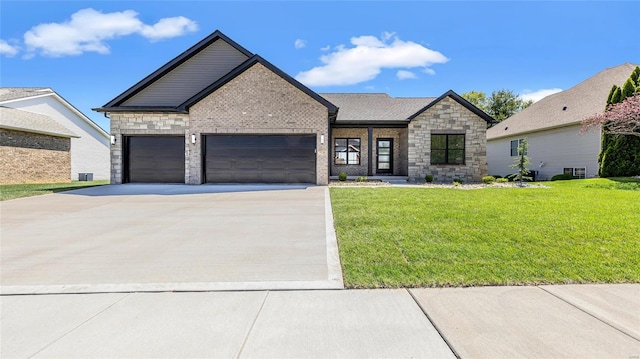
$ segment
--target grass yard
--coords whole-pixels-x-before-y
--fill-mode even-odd
[[[109,180],[103,180],[99,181],[76,181],[65,183],[32,184],[0,185],[0,201],[33,196],[51,193],[61,192],[71,190],[108,184]]]
[[[440,188],[360,187],[330,187],[331,198],[346,286],[353,288],[450,286],[502,285],[553,283],[607,283],[640,282],[640,179],[589,179],[543,183],[552,188],[487,188],[471,190]]]

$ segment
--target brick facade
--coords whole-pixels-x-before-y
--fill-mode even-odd
[[[155,112],[143,113],[139,112],[131,113],[116,112],[111,114],[110,118],[111,128],[111,135],[115,136],[116,140],[115,144],[111,146],[111,184],[121,184],[123,173],[123,137],[135,135],[181,135],[185,136],[185,143],[191,143],[188,141],[189,133],[188,129],[189,123],[189,115],[180,113],[165,113]],[[185,146],[185,168],[188,168],[188,162],[190,146]],[[186,181],[188,184],[188,171],[185,171]]]
[[[486,138],[486,132],[487,122],[449,97],[445,97],[441,101],[422,113],[411,121],[408,128],[408,174],[410,180],[422,180],[426,174],[433,174],[435,182],[450,182],[455,178],[460,178],[467,182],[480,182],[482,177],[487,175]],[[432,165],[430,161],[431,133],[442,134],[446,133],[455,134],[465,134],[465,165]]]
[[[261,64],[257,63],[191,107],[189,111],[190,120],[189,133],[200,137],[207,134],[283,134],[316,135],[317,141],[316,167],[317,185],[327,185],[329,175],[327,165],[328,147],[328,115],[327,108]],[[188,184],[201,184],[202,165],[200,144],[190,145],[188,173]],[[321,144],[322,135],[326,140]]]
[[[58,137],[12,130],[0,129],[0,184],[69,182],[71,177],[71,169],[70,138]]]
[[[116,137],[116,143],[111,146],[111,184],[121,184],[123,179],[123,136],[132,135],[183,135],[185,139],[185,184],[202,184],[202,154],[201,147],[202,135],[213,134],[284,134],[317,135],[317,159],[316,164],[317,184],[323,185],[328,183],[328,169],[326,165],[328,153],[328,115],[327,108],[261,64],[257,63],[191,107],[188,114],[176,113],[163,113],[117,112],[111,113],[111,134]],[[196,144],[191,143],[191,134],[196,134]],[[321,135],[325,137],[325,143],[321,143]]]

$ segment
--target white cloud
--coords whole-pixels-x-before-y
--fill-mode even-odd
[[[197,23],[183,16],[167,18],[162,19],[152,26],[144,25],[140,32],[141,35],[152,41],[158,41],[163,39],[181,36],[188,32],[194,32],[198,30]]]
[[[294,47],[297,49],[300,49],[305,47],[307,43],[305,40],[301,39],[296,39],[294,43]]]
[[[341,45],[337,46],[332,53],[321,56],[320,59],[323,65],[298,73],[296,79],[309,86],[351,85],[374,79],[383,69],[402,68],[425,68],[433,64],[447,62],[448,58],[439,52],[427,48],[419,44],[409,41],[402,41],[392,33],[384,33],[380,39],[374,36],[363,36],[351,38],[352,48]]]
[[[397,78],[401,80],[408,79],[414,79],[418,77],[413,73],[413,72],[405,70],[398,70],[396,74]]]
[[[424,67],[423,72],[430,75],[435,75],[436,71],[430,68],[425,68]]]
[[[124,36],[138,34],[152,41],[179,36],[197,30],[197,23],[184,17],[163,18],[153,25],[144,24],[138,17],[138,13],[132,10],[126,10],[121,12],[103,13],[87,7],[72,14],[69,21],[58,23],[44,23],[33,27],[24,34],[24,41],[28,51],[27,57],[32,57],[35,52],[48,56],[56,57],[68,55],[79,55],[85,52],[96,52],[102,54],[109,54],[109,47],[105,41]]]
[[[19,49],[17,46],[13,46],[8,43],[4,40],[0,40],[0,55],[3,55],[7,57],[12,57],[16,55],[18,53]]]
[[[562,91],[562,89],[558,88],[554,88],[550,89],[543,89],[536,91],[524,90],[520,97],[525,100],[532,100],[536,102],[545,97]]]
[[[327,51],[331,49],[331,47],[332,46],[328,45],[319,49],[322,51]]]

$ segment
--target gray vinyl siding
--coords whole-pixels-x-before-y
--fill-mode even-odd
[[[188,60],[122,104],[124,106],[177,106],[216,81],[249,58],[224,41],[218,40]]]
[[[527,167],[531,170],[539,171],[538,178],[548,180],[554,175],[563,173],[563,168],[586,168],[586,178],[597,176],[598,166],[597,161],[601,144],[600,131],[596,130],[580,134],[581,125],[576,125],[565,127],[489,140],[487,146],[487,154],[489,174],[503,176],[515,172],[515,169],[509,167],[515,158],[510,156],[510,141],[522,138],[527,138],[529,144],[528,155],[532,163]]]

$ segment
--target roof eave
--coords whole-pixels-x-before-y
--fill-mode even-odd
[[[104,113],[127,112],[155,112],[178,113],[182,113],[186,114],[188,111],[181,109],[173,107],[157,107],[135,106],[117,106],[113,107],[108,107],[92,108],[92,110],[97,112]]]
[[[528,134],[542,132],[550,130],[553,130],[561,128],[570,127],[580,125],[580,122],[573,122],[569,123],[539,128],[528,130],[512,133],[498,135],[491,137],[487,136],[487,141],[507,138],[509,137],[526,135]]]
[[[39,130],[26,128],[22,127],[5,125],[0,125],[0,128],[24,132],[33,133],[51,136],[65,138],[80,138],[80,136],[73,134],[66,134],[54,132]]]

